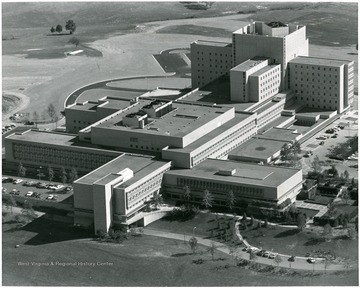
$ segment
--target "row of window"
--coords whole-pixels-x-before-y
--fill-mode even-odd
[[[61,149],[56,149],[52,148],[29,145],[17,144],[13,144],[13,151],[14,159],[22,161],[30,161],[40,163],[59,165],[78,167],[85,169],[94,169],[110,161],[115,158],[115,156],[103,155],[86,153],[82,152],[68,151]]]
[[[192,190],[198,190],[203,191],[207,189],[214,194],[222,195],[226,195],[227,192],[232,191],[235,193],[239,193],[243,194],[250,195],[257,197],[263,197],[265,191],[261,188],[253,187],[249,186],[245,186],[237,184],[236,185],[220,183],[219,182],[205,181],[190,179],[179,177],[177,180],[177,186],[180,187],[188,186]]]

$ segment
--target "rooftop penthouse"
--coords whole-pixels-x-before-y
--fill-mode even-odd
[[[234,108],[211,105],[206,105],[146,99],[141,99],[132,106],[97,122],[84,132],[91,136],[91,142],[95,144],[105,145],[109,145],[109,143],[115,147],[124,147],[121,145],[132,145],[128,148],[148,149],[155,148],[156,152],[167,146],[183,148],[204,135],[234,118]]]

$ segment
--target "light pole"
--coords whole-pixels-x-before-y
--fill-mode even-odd
[[[193,227],[193,236],[195,239],[195,229],[198,227]]]

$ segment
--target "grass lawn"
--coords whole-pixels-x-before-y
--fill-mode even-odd
[[[215,215],[208,213],[200,213],[192,219],[187,221],[182,222],[176,221],[170,221],[165,218],[157,221],[150,224],[147,228],[183,234],[190,235],[193,233],[193,228],[196,227],[195,232],[196,236],[206,237],[210,237],[212,230],[217,228],[217,224],[215,220]],[[223,227],[227,226],[225,224],[226,221],[224,216],[219,216],[220,222],[224,223]],[[231,225],[231,229],[233,226],[233,221],[230,221]],[[230,219],[230,217],[227,218]]]
[[[338,239],[334,239],[329,242],[323,241],[321,236],[315,232],[307,229],[300,232],[294,228],[290,228],[274,227],[270,226],[269,228],[264,228],[258,229],[254,228],[250,228],[246,231],[242,229],[241,233],[248,242],[255,246],[270,250],[272,249],[276,252],[283,254],[302,256],[313,250],[319,250],[330,251],[339,257],[357,260],[358,252],[358,240]]]
[[[301,285],[357,285],[357,271],[346,274],[321,275],[310,277],[268,275],[236,267],[231,259],[219,252],[215,256],[215,261],[211,261],[211,255],[207,253],[202,255],[191,255],[188,245],[180,241],[148,236],[135,237],[120,244],[105,244],[92,241],[85,233],[75,232],[67,225],[40,219],[20,230],[14,229],[15,224],[10,222],[3,224],[3,285],[82,286],[222,286],[228,286]],[[192,260],[200,258],[205,259],[204,263],[200,265],[193,264]],[[14,244],[21,244],[20,248],[14,248]],[[205,251],[204,246],[199,249]]]
[[[293,228],[288,228],[269,226],[269,228],[254,228],[258,225],[254,225],[254,227],[248,227],[248,230],[242,230],[241,233],[251,245],[269,250],[273,249],[276,252],[283,254],[302,256],[313,250],[331,250],[336,256],[357,260],[358,250],[358,240],[337,239],[327,242],[323,241],[321,237],[317,232],[308,230],[300,232]],[[169,221],[164,219],[154,222],[148,226],[148,228],[182,234],[191,235],[194,227],[196,227],[195,234],[202,237],[210,237],[211,230],[214,229],[214,236],[217,236],[217,226],[214,215],[207,213],[199,213],[194,219],[182,222],[176,221]],[[222,227],[226,227],[225,221],[222,215],[218,218],[223,222]],[[234,221],[230,221],[232,229]]]

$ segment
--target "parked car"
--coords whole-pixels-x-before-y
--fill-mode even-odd
[[[16,189],[12,189],[12,192],[11,190],[9,194],[16,195],[20,195],[20,191]]]
[[[54,185],[50,187],[48,187],[52,190],[56,190],[60,189],[64,187],[63,185],[57,184],[59,185]]]
[[[7,177],[3,177],[2,182],[3,183],[9,183],[13,182],[14,179],[12,178]]]
[[[13,182],[13,184],[18,184],[24,181],[21,179],[15,179]]]
[[[307,260],[307,262],[312,264],[315,263],[315,259],[311,257],[310,256]]]
[[[53,200],[54,199],[54,195],[50,194],[46,199],[51,200]]]
[[[33,191],[29,191],[24,195],[27,197],[32,197],[34,193]]]
[[[7,190],[5,187],[2,187],[2,193],[5,193]]]
[[[32,181],[27,181],[23,183],[23,186],[27,186],[30,187],[35,186],[38,184]]]
[[[291,256],[288,260],[290,262],[295,262],[295,258],[297,258],[295,256]]]
[[[318,144],[320,145],[324,145],[324,143],[326,142],[322,141]]]
[[[46,188],[46,184],[40,182],[35,186],[38,188],[42,189]]]
[[[270,259],[274,259],[276,255],[272,253],[270,253],[268,257]]]
[[[32,121],[27,121],[23,124],[26,125],[33,125],[36,124]]]
[[[337,135],[333,135],[333,136],[330,137],[332,138],[337,138]]]

